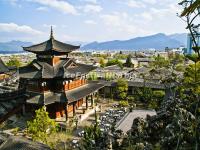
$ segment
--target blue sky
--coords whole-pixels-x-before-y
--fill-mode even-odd
[[[133,38],[139,36],[149,35],[162,32],[168,34],[186,32],[185,27],[185,23],[175,14],[181,11],[181,9],[177,4],[179,0],[0,0],[0,41],[20,40],[23,41],[39,42],[48,39],[51,25],[53,26],[56,39],[63,41],[80,41],[89,42],[94,41],[121,40]]]

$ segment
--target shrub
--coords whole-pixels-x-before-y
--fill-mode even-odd
[[[123,100],[119,102],[119,104],[121,107],[125,107],[129,105],[128,101],[125,101]]]

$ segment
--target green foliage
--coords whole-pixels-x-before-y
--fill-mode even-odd
[[[177,64],[183,64],[185,58],[184,55],[176,54],[174,55],[173,56],[168,59],[170,59],[170,63]]]
[[[165,92],[161,90],[155,90],[157,91],[153,91],[153,97],[158,99],[162,99],[165,95]]]
[[[90,72],[88,76],[88,80],[92,80],[93,81],[97,80],[97,73],[95,72]]]
[[[110,72],[106,72],[105,74],[105,78],[104,76],[105,80],[109,81],[114,79],[114,73]]]
[[[14,135],[18,135],[17,134],[19,131],[19,127],[17,127],[13,129],[12,132]]]
[[[127,80],[126,80],[122,78],[120,78],[120,80],[119,78],[117,82],[116,91],[117,93],[119,98],[121,99],[125,99],[127,95],[128,88],[128,84]]]
[[[6,64],[7,66],[14,67],[20,67],[21,65],[21,63],[17,57],[13,56],[12,56],[8,62]]]
[[[183,0],[178,4],[181,5],[183,8],[183,10],[180,16],[187,24],[187,27],[186,27],[189,31],[190,32],[193,43],[192,44],[193,47],[192,48],[194,51],[198,56],[200,59],[200,50],[199,41],[197,37],[196,39],[196,34],[198,34],[199,27],[199,23],[200,11],[199,12],[200,4],[200,0]]]
[[[100,58],[100,61],[99,62],[101,67],[105,67],[106,63],[105,65],[105,59],[104,58]]]
[[[181,64],[177,64],[179,65],[176,65],[175,70],[180,72],[184,72],[185,71],[185,67]]]
[[[121,68],[123,66],[121,61],[120,61],[117,59],[110,59],[110,61],[109,59],[106,65],[106,66],[119,65]]]
[[[95,110],[95,121],[94,125],[88,126],[90,127],[85,127],[84,130],[84,136],[82,140],[82,143],[83,149],[87,150],[91,150],[95,149],[95,145],[96,146],[102,142],[103,141],[103,137],[99,126],[97,120],[98,118]]]
[[[27,129],[28,133],[33,139],[33,140],[42,142],[46,144],[48,144],[47,138],[52,134],[56,132],[57,130],[57,126],[56,122],[49,118],[48,113],[47,111],[46,113],[45,107],[43,107],[35,111],[36,112],[36,116],[35,117],[32,121],[28,121],[27,124]]]
[[[184,73],[184,83],[189,84],[195,83],[196,82],[200,82],[200,62],[194,64],[190,64],[187,68],[186,66],[186,69]]]
[[[165,92],[161,90],[157,90],[152,92],[152,96],[150,100],[149,98],[148,105],[148,107],[152,109],[157,109],[155,110],[159,109],[160,106],[162,101],[163,101],[165,94]]]
[[[160,56],[159,54],[158,56],[154,57],[154,61],[150,64],[151,66],[157,69],[160,68],[164,67],[168,67],[170,63],[170,61],[166,59],[165,58]]]
[[[134,103],[135,98],[132,96],[128,96],[127,98],[128,102],[132,104],[133,103]]]
[[[125,62],[124,66],[129,67],[133,67],[132,61],[131,60],[132,56],[130,55],[129,54],[126,60],[126,64]]]
[[[119,102],[119,104],[121,107],[125,107],[129,106],[129,105],[128,101],[124,100],[123,100]]]
[[[147,102],[151,100],[152,98],[152,92],[153,92],[151,88],[143,87],[138,89],[137,88],[136,94],[137,92],[136,97],[136,99],[142,101],[143,102]]]
[[[108,56],[107,54],[95,54],[91,55],[94,57],[98,57],[106,59]]]
[[[125,54],[115,54],[113,57],[116,59],[126,59],[127,57],[127,55]]]
[[[180,2],[179,5],[184,5],[184,3],[190,2],[190,3],[190,5],[184,9],[182,13],[181,12],[181,17],[185,16],[189,16],[187,15],[194,13],[196,9],[197,10],[199,11],[200,4],[200,0],[196,0],[190,1],[192,2],[184,0]]]

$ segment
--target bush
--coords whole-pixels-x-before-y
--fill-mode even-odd
[[[12,56],[8,62],[6,64],[7,66],[12,67],[20,67],[22,65],[20,61],[17,57],[13,56]]]
[[[162,99],[165,95],[165,92],[161,90],[155,90],[157,91],[153,91],[153,97],[160,99],[158,98]]]
[[[149,103],[148,107],[151,109],[158,109],[158,102],[154,101],[156,100],[151,100]]]
[[[127,95],[128,88],[128,84],[127,80],[126,80],[122,78],[120,79],[118,79],[116,89],[118,96],[118,98],[123,99],[125,99]]]
[[[123,100],[119,102],[119,104],[121,107],[125,107],[129,105],[128,101],[125,101]]]

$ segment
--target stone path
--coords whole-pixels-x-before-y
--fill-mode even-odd
[[[133,111],[126,115],[125,116],[125,117],[121,119],[119,125],[118,123],[117,129],[124,131],[122,132],[125,133],[129,130],[131,129],[132,125],[134,119],[138,117],[142,118],[146,118],[147,115],[154,116],[152,115],[156,115],[156,111],[152,110],[133,110]]]

